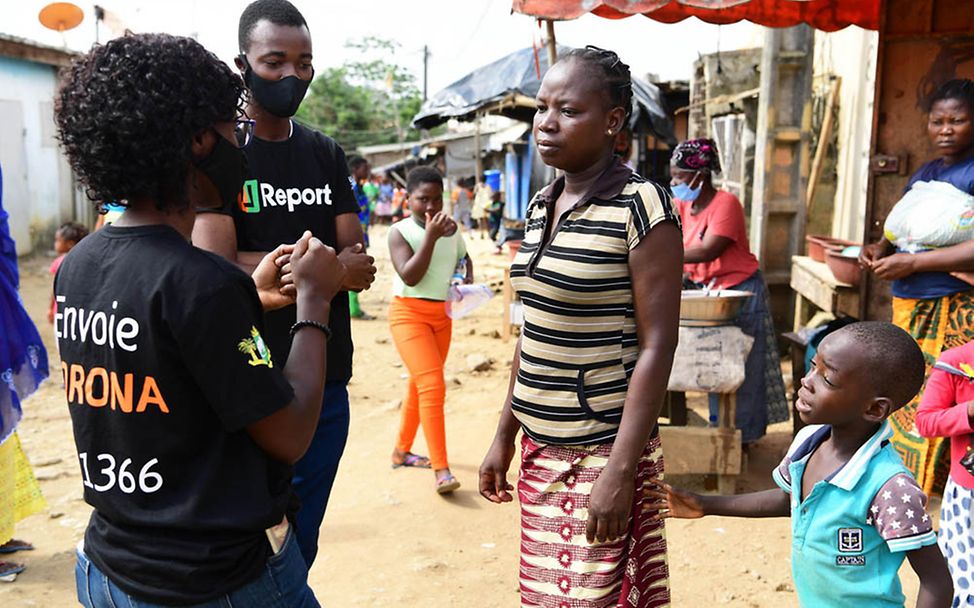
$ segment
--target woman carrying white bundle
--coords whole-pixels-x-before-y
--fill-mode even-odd
[[[945,349],[959,346],[974,339],[974,233],[971,224],[974,213],[971,197],[974,192],[974,82],[965,79],[947,81],[935,93],[930,102],[927,131],[938,158],[923,165],[911,178],[904,195],[886,219],[886,238],[863,248],[859,263],[882,279],[892,281],[892,321],[915,337],[927,357],[929,374],[931,365]],[[890,417],[894,432],[893,442],[926,494],[941,494],[950,466],[948,450],[941,438],[924,439],[917,432],[914,419],[920,395]]]

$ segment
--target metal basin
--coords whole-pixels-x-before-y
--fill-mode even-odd
[[[747,291],[733,290],[713,290],[708,293],[704,290],[684,290],[682,293],[680,315],[680,324],[686,326],[709,326],[730,325],[737,319],[744,305],[753,294]]]

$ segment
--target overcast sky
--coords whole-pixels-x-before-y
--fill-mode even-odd
[[[344,45],[347,40],[369,35],[398,40],[403,47],[395,60],[414,71],[421,85],[423,44],[430,46],[429,91],[431,95],[476,68],[528,45],[541,34],[536,21],[523,15],[510,13],[511,0],[299,0],[295,2],[308,21],[314,44],[314,63],[317,69],[336,66],[354,56]],[[575,47],[592,44],[617,51],[637,76],[652,72],[666,79],[688,79],[693,62],[699,54],[723,50],[760,46],[762,39],[761,28],[745,23],[717,27],[692,18],[669,26],[637,15],[617,22],[587,15],[575,21],[555,23],[557,42]],[[239,15],[249,0],[102,0],[98,4],[119,17],[133,32],[158,31],[193,36],[227,62],[236,54],[236,30]],[[86,12],[83,24],[63,35],[41,27],[36,16],[47,1],[27,0],[5,0],[0,32],[59,46],[65,43],[75,50],[86,50],[94,41],[95,29],[92,2],[75,2]],[[102,26],[101,40],[113,35]]]

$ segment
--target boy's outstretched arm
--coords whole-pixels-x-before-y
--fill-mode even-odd
[[[920,587],[916,604],[917,608],[945,608],[951,605],[953,594],[953,584],[944,558],[938,545],[932,544],[906,553],[911,566],[918,576],[920,581]]]
[[[649,490],[649,494],[658,500],[649,504],[647,508],[658,509],[657,519],[668,518],[698,518],[707,515],[715,515],[745,517],[782,517],[790,515],[790,496],[779,488],[764,491],[732,496],[712,495],[701,495],[677,488],[661,482],[658,490]]]

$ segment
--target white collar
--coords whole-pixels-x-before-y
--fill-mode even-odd
[[[886,419],[878,430],[859,448],[848,462],[823,480],[847,491],[853,490],[865,472],[871,460],[886,444],[893,433],[889,423]],[[811,425],[801,431],[795,442],[797,446],[792,449],[789,455],[792,461],[796,462],[806,458],[831,434],[831,425]]]

